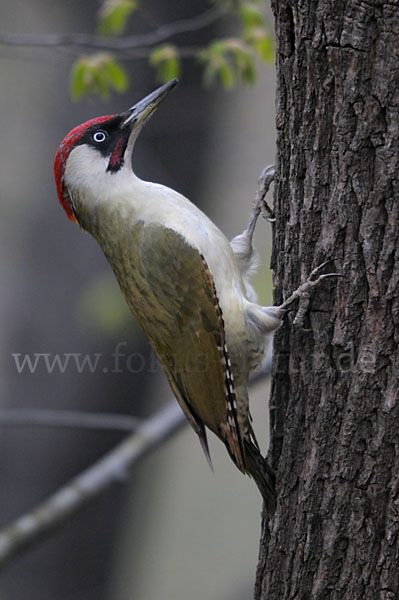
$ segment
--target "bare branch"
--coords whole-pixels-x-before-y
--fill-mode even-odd
[[[0,409],[0,426],[33,426],[56,427],[102,430],[112,430],[130,432],[134,431],[140,423],[141,419],[128,415],[124,415],[101,413],[94,413],[79,411],[59,410],[37,409],[10,409]]]
[[[160,445],[187,422],[176,400],[169,403],[139,425],[134,433],[118,445],[105,456],[62,487],[35,509],[17,519],[0,533],[0,570],[13,557],[26,549],[36,541],[49,533],[108,487],[124,478],[133,465],[143,458],[147,453]]]
[[[210,25],[218,20],[222,15],[220,8],[214,7],[193,18],[181,20],[161,26],[154,31],[139,35],[125,36],[109,38],[86,34],[38,34],[4,33],[0,35],[0,44],[6,46],[53,47],[73,47],[115,51],[126,51],[149,47],[163,42],[180,33],[194,32]]]
[[[0,532],[0,571],[15,556],[19,554],[56,528],[111,485],[126,479],[130,469],[148,453],[157,448],[188,422],[176,401],[172,400],[148,419],[140,421],[128,416],[121,416],[120,429],[124,427],[123,423],[134,422],[135,431],[106,455],[62,487],[36,508],[18,518],[10,525]],[[58,425],[97,428],[93,417],[99,417],[98,422],[105,425],[115,418],[115,426],[118,415],[93,414],[64,411],[42,411],[33,409],[33,411],[24,410],[24,425],[44,425],[47,419],[46,426],[53,418],[53,424]],[[263,371],[252,377],[249,383],[250,388],[270,373],[271,359],[263,365]],[[5,424],[6,418],[5,412],[12,412],[2,410]],[[14,424],[18,420],[15,409]],[[60,421],[56,415],[63,415]]]
[[[19,408],[21,409],[6,408],[0,409],[0,427],[4,426],[19,427],[46,427],[69,428],[92,430],[98,430],[134,432],[143,420],[133,416],[124,414],[104,413],[96,413],[80,411],[43,409],[37,408],[31,409]],[[249,383],[250,386],[271,373],[272,358],[270,354],[264,362],[262,370],[251,376]]]

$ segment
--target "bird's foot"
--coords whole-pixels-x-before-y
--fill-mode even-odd
[[[331,277],[342,277],[343,275],[339,273],[329,273],[318,275],[318,274],[323,267],[331,261],[326,261],[314,269],[313,269],[306,281],[299,286],[278,308],[280,318],[282,318],[289,309],[291,304],[298,299],[299,303],[298,309],[292,325],[299,327],[303,325],[304,318],[308,309],[312,290],[320,284],[324,280]]]
[[[262,214],[265,219],[270,222],[274,222],[275,218],[273,210],[271,209],[266,200],[266,195],[269,190],[271,184],[274,180],[275,176],[275,165],[267,165],[263,170],[258,180],[258,187],[254,202],[254,210],[259,210]]]
[[[270,165],[265,167],[258,180],[258,185],[257,190],[253,204],[251,215],[246,229],[244,233],[247,235],[250,242],[252,245],[252,239],[257,221],[260,214],[270,222],[275,222],[274,214],[265,199],[266,195],[275,176],[275,169],[274,165]]]
[[[253,241],[253,237],[257,221],[261,213],[270,222],[275,221],[273,212],[266,202],[265,197],[274,179],[275,169],[273,165],[268,165],[262,172],[258,180],[258,186],[251,213],[246,229],[242,233],[238,235],[230,242],[234,253],[239,263],[242,274],[251,266],[252,257],[254,257]]]

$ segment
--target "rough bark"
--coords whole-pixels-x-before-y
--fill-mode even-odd
[[[277,304],[290,294],[318,263],[331,259],[327,269],[343,273],[343,279],[322,284],[313,295],[302,327],[293,327],[293,313],[287,317],[276,336],[271,403],[271,460],[277,472],[278,508],[273,521],[264,523],[255,595],[258,600],[313,599],[360,599],[381,600],[399,598],[399,358],[397,349],[399,334],[399,244],[399,2],[344,0],[275,0],[273,7],[276,19],[278,84],[277,95],[278,146],[273,267]]]

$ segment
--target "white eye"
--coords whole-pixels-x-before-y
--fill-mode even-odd
[[[95,132],[92,137],[95,142],[100,143],[104,142],[107,137],[107,133],[101,130],[96,132]]]

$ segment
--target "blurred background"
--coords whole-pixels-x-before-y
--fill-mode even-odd
[[[52,175],[52,162],[59,142],[72,127],[92,117],[122,111],[158,86],[147,60],[124,61],[132,83],[127,93],[103,100],[72,102],[67,84],[74,56],[65,48],[16,48],[0,46],[2,135],[0,249],[1,298],[0,365],[0,408],[5,409],[60,409],[148,416],[172,395],[146,341],[125,306],[108,264],[93,240],[68,221],[58,203]],[[186,427],[139,464],[130,478],[111,488],[54,533],[8,564],[0,574],[0,600],[40,599],[45,600],[146,600],[200,598],[204,600],[244,600],[252,598],[260,530],[261,498],[254,483],[238,473],[218,439],[209,440],[216,473],[210,471],[194,433]],[[199,64],[186,62],[180,84],[161,107],[141,135],[134,154],[135,172],[144,179],[160,182],[178,190],[203,209],[230,239],[245,227],[260,172],[265,165],[273,163],[275,152],[274,111],[274,69],[261,66],[255,86],[226,92],[216,87],[203,88]],[[0,524],[2,528],[32,508],[118,443],[127,434],[111,431],[95,431],[0,424]],[[98,1],[2,0],[0,9],[3,33],[92,32]],[[150,0],[132,21],[129,33],[141,33],[168,22],[197,15],[209,7],[206,1]],[[27,354],[33,359],[40,353],[90,355],[100,354],[100,367],[92,373],[69,362],[63,373],[56,365],[51,372],[40,360],[33,372],[21,363]],[[273,303],[269,267],[271,226],[262,220],[258,225],[257,244],[263,258],[257,285],[262,303]],[[256,433],[264,452],[267,448],[267,380],[250,391]],[[218,34],[221,23],[189,35],[192,46]],[[118,344],[122,355],[116,374],[113,355]]]

